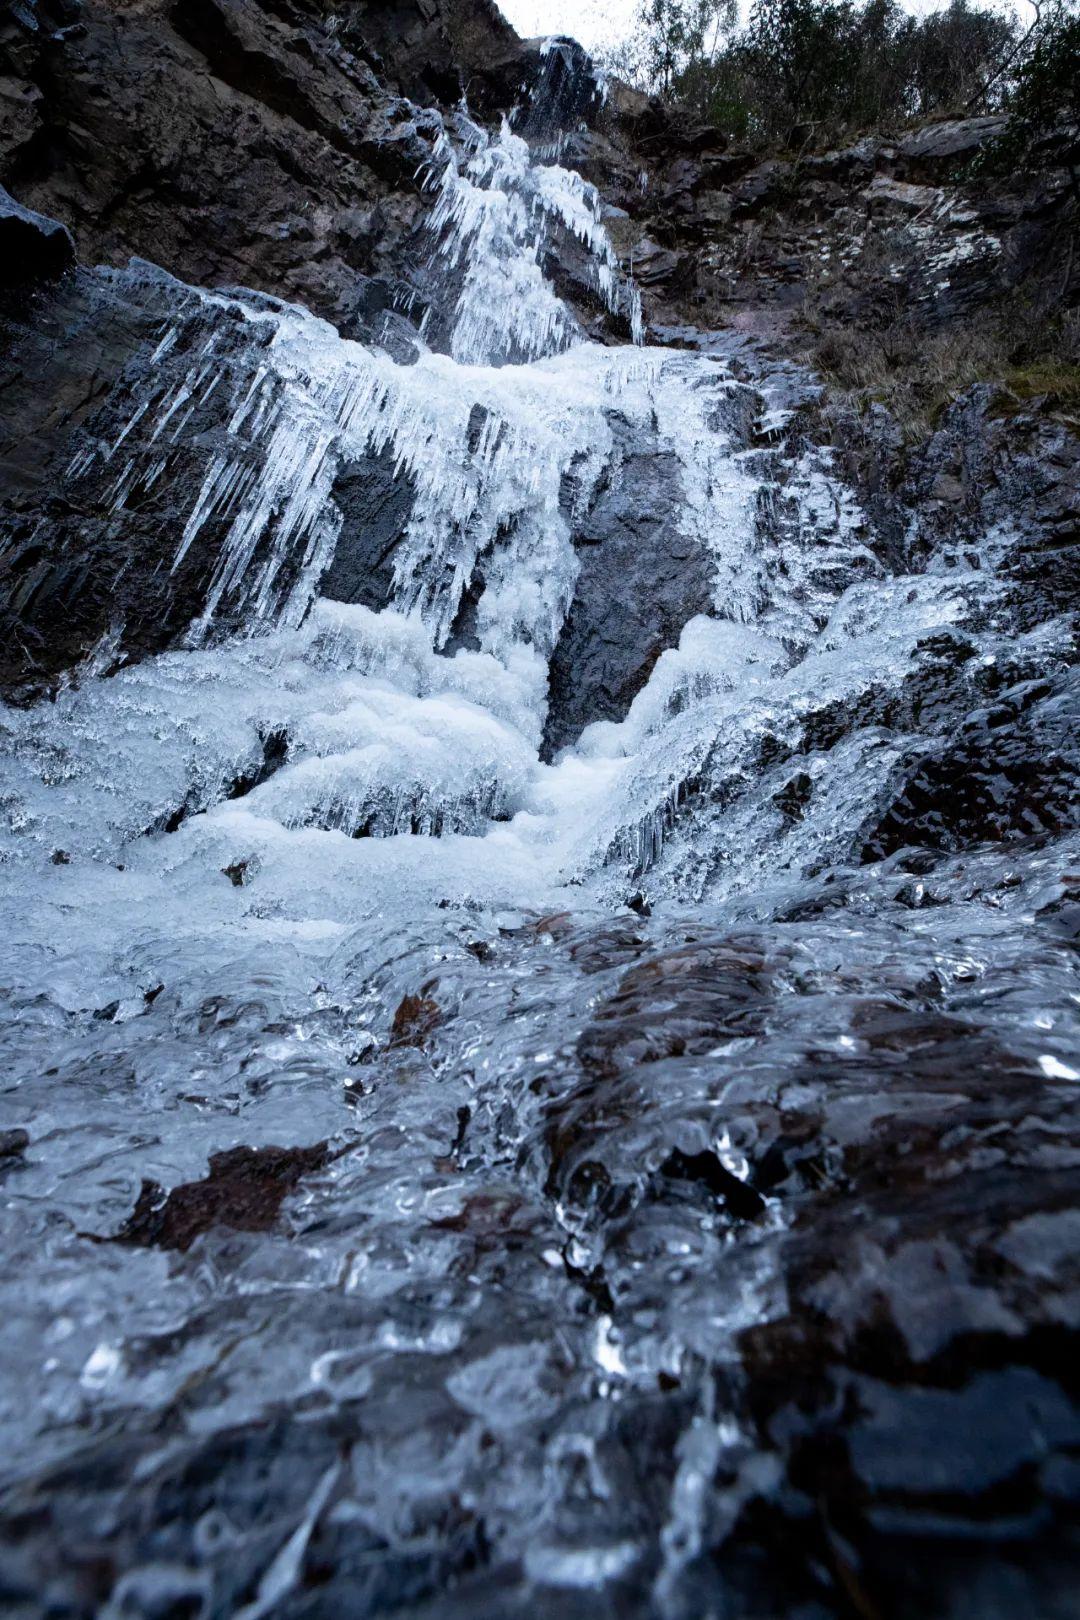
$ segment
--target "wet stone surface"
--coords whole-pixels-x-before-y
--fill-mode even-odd
[[[134,1211],[113,1240],[119,1243],[186,1252],[200,1236],[218,1226],[244,1231],[263,1231],[272,1228],[287,1195],[294,1190],[301,1178],[323,1167],[327,1159],[325,1143],[309,1148],[288,1150],[272,1147],[253,1149],[242,1147],[211,1155],[208,1176],[201,1182],[181,1184],[168,1192],[152,1181],[143,1181]]]
[[[506,920],[482,965],[468,949],[469,920],[445,914],[381,969],[364,953],[384,987],[368,1018],[391,1047],[336,1122],[331,1147],[211,1152],[208,1176],[161,1191],[146,1180],[113,1248],[70,1233],[47,1244],[54,1291],[71,1266],[115,1279],[93,1334],[51,1331],[56,1361],[78,1371],[78,1404],[56,1406],[48,1456],[4,1495],[9,1602],[47,1581],[66,1613],[91,1613],[103,1602],[223,1611],[255,1600],[287,1541],[297,1551],[280,1605],[283,1614],[487,1612],[585,1613],[584,1583],[608,1612],[700,1613],[720,1589],[755,1612],[848,1613],[853,1588],[869,1613],[971,1613],[971,1545],[986,1545],[1021,1614],[1052,1614],[1068,1551],[1080,1414],[1072,1404],[1080,1291],[1073,1198],[1080,1139],[1077,1085],[1039,1067],[1022,1014],[1075,982],[1071,957],[1023,920],[1030,901],[1013,886],[992,921],[1002,964],[988,978],[887,897],[887,877],[864,878],[859,926],[771,925],[700,911],[692,921]],[[200,1016],[216,1054],[212,1094],[190,1099],[202,1141],[220,1137],[229,1083],[295,1019],[310,1022],[308,1069],[332,1077],[349,1023],[349,953],[336,953],[340,981],[322,977],[320,1017],[298,983],[244,990]],[[124,1049],[76,1017],[63,1067],[36,1088],[55,1111],[75,1084],[104,1132]],[[411,1043],[427,999],[395,992],[437,961],[444,1018]],[[948,864],[935,875],[954,929],[986,902],[950,898],[964,877]],[[154,1001],[142,1039],[166,1039],[181,1010],[168,988]],[[992,987],[1011,1013],[992,1034],[977,1006]],[[51,1157],[47,1122],[22,1174],[41,1177]],[[38,1244],[32,1188],[16,1242]],[[241,1107],[250,1133],[267,1106],[257,1089]],[[66,1382],[55,1364],[39,1393],[55,1403]],[[136,1273],[120,1266],[126,1245],[150,1245]],[[87,1562],[86,1514],[108,1530]]]

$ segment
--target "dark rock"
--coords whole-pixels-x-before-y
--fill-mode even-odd
[[[813,794],[813,783],[811,777],[805,772],[799,772],[788,781],[780,791],[773,795],[772,801],[787,819],[794,821],[802,817]]]
[[[588,513],[575,525],[574,540],[581,561],[573,599],[550,663],[550,705],[544,736],[545,758],[576,739],[583,726],[594,720],[621,720],[665,648],[675,645],[688,619],[711,609],[714,586],[713,564],[697,543],[680,535],[670,518],[682,495],[677,458],[642,442],[622,418],[611,420],[618,451],[605,483],[595,494]]]
[[[912,175],[925,173],[939,175],[954,169],[963,161],[969,161],[979,152],[1003,133],[1007,120],[1003,114],[947,120],[927,124],[902,139],[897,145],[897,157],[904,170]]]
[[[311,0],[268,8],[252,0],[159,0],[134,8],[82,0],[79,35],[0,31],[0,75],[13,99],[29,84],[36,89],[7,128],[0,120],[0,181],[12,187],[25,205],[64,222],[75,238],[83,263],[123,264],[134,253],[199,286],[242,285],[301,302],[353,334],[364,330],[367,276],[405,276],[411,261],[408,240],[425,208],[415,170],[430,153],[433,129],[411,118],[401,96],[455,107],[471,74],[518,51],[517,40],[490,0],[403,0],[391,6],[327,8]],[[504,80],[501,110],[510,111],[520,91]]]
[[[183,521],[183,504],[197,494],[214,440],[197,429],[221,430],[228,409],[211,410],[170,456],[169,476],[151,490],[134,489],[119,505],[109,495],[118,470],[95,452],[116,440],[134,409],[132,397],[142,383],[149,387],[151,360],[165,322],[190,320],[188,341],[201,342],[209,335],[201,316],[190,308],[191,291],[144,266],[119,273],[79,271],[37,299],[32,314],[13,314],[6,327],[9,380],[0,404],[0,464],[5,475],[0,504],[7,540],[0,566],[0,601],[5,647],[0,683],[10,696],[36,696],[121,628],[116,657],[145,655],[174,643],[201,610],[222,528],[174,572],[171,567]],[[226,366],[248,367],[255,352],[236,341]],[[186,344],[182,339],[176,348],[177,383],[184,373]],[[75,479],[69,470],[80,453],[91,465]],[[168,374],[156,365],[156,383],[164,386]],[[221,332],[229,348],[227,318]]]
[[[234,800],[245,796],[268,780],[287,762],[289,750],[289,737],[286,730],[272,729],[260,734],[262,757],[252,769],[234,779],[226,795],[228,799]]]
[[[111,1241],[127,1245],[187,1251],[196,1240],[219,1225],[242,1231],[268,1231],[274,1226],[285,1198],[294,1190],[302,1178],[324,1167],[330,1155],[325,1142],[306,1148],[296,1149],[239,1147],[211,1155],[209,1174],[203,1180],[179,1185],[168,1192],[152,1181],[144,1181],[135,1208],[122,1229]]]
[[[1058,401],[1016,384],[967,390],[913,447],[883,408],[803,407],[788,429],[736,427],[770,491],[758,538],[785,540],[784,459],[803,435],[835,446],[867,502],[876,569],[953,569],[958,601],[987,529],[1017,533],[992,614],[923,639],[904,680],[764,722],[745,763],[686,778],[674,796],[707,818],[752,784],[771,837],[813,839],[832,751],[860,733],[891,749],[885,786],[857,802],[854,843],[813,877],[795,877],[784,848],[768,883],[716,906],[551,915],[501,927],[467,900],[435,979],[401,999],[382,1047],[319,985],[301,1027],[327,1020],[327,1074],[372,1063],[404,1076],[438,1040],[437,1086],[345,1085],[365,1139],[357,1176],[321,1200],[317,1218],[342,1246],[223,1290],[208,1275],[159,1332],[122,1322],[124,1385],[92,1392],[63,1361],[46,1460],[23,1464],[0,1496],[5,1598],[20,1615],[261,1613],[271,1587],[289,1620],[405,1612],[421,1616],[637,1614],[662,1599],[665,1612],[904,1620],[1055,1620],[1072,1612],[1077,1561],[1077,1084],[1038,1055],[1065,1047],[1040,1014],[1058,1003],[1079,907],[1050,840],[1075,822],[1079,762],[1064,639],[1008,637],[1076,607],[1080,454]],[[304,302],[408,363],[421,198],[414,180],[439,127],[420,103],[470,101],[491,119],[540,86],[518,126],[541,145],[559,116],[594,121],[598,87],[575,47],[518,47],[486,0],[324,7],[311,0],[85,3],[81,40],[66,2],[26,4],[0,24],[0,175],[75,227],[90,259],[146,251],[197,283],[241,282]],[[762,322],[787,353],[782,314],[811,293],[860,334],[901,312],[918,331],[991,306],[1067,223],[1057,180],[1019,175],[1008,193],[955,178],[994,121],[976,120],[770,165],[617,85],[599,127],[573,131],[570,157],[603,183],[621,244],[651,243],[642,268],[660,341],[703,347],[702,320]],[[198,410],[156,490],[67,475],[74,455],[117,441],[163,326],[178,330],[177,360],[216,333],[225,385],[250,379],[259,342],[231,343],[180,284],[139,265],[18,290],[3,303],[11,361],[1,396],[3,689],[21,699],[49,692],[95,648],[114,663],[178,644],[201,611],[223,533],[213,525],[173,576],[174,539],[224,427],[216,405]],[[616,421],[617,464],[573,527],[582,572],[552,666],[548,756],[597,718],[619,719],[691,615],[714,607],[712,565],[671,531],[679,474],[656,440]],[[272,1231],[289,1195],[330,1160],[325,1144],[215,1153],[204,1178],[167,1191],[148,1181],[115,1243],[184,1252],[210,1230]],[[383,456],[342,466],[332,492],[344,524],[325,594],[381,607],[414,494]],[[86,1048],[44,1079],[123,1107],[123,1021],[157,1003],[159,986],[74,1016],[63,1040]],[[526,1548],[575,1581],[599,1548],[634,1560],[598,1590],[522,1577],[522,1500],[542,1531]],[[212,999],[198,1061],[244,1068],[264,1056]],[[288,734],[267,727],[219,793],[248,794],[288,759]],[[590,331],[609,336],[571,247],[557,242],[548,267]],[[456,1373],[517,1387],[522,1410],[491,1412],[452,1393]],[[508,1021],[490,1046],[498,1087],[482,1078],[475,1008]],[[351,1387],[294,1377],[317,1358],[365,1373]],[[146,1026],[153,1039],[174,1040],[183,984]],[[991,971],[965,961],[963,909],[974,892],[975,931]],[[380,1287],[353,1286],[353,1259],[372,1237]],[[471,644],[483,559],[450,644]],[[16,1167],[28,1135],[0,1134],[0,1163]],[[600,1352],[625,1336],[637,1354],[611,1372]],[[419,1197],[377,1203],[403,1172]],[[162,818],[172,828],[204,802],[195,792]],[[980,240],[955,274],[950,257],[969,232]],[[983,657],[982,629],[998,632],[998,662]],[[238,859],[223,874],[242,887],[253,865]],[[63,1260],[67,1217],[45,1239]],[[297,1028],[256,1012],[259,1032]]]
[[[0,186],[0,286],[11,286],[57,277],[74,264],[75,250],[70,233],[62,224],[24,207]]]
[[[740,1219],[754,1219],[765,1210],[765,1201],[757,1190],[731,1173],[710,1149],[691,1154],[674,1149],[660,1166],[660,1174],[670,1180],[693,1183],[703,1186],[718,1200],[724,1203],[730,1213]]]
[[[790,166],[771,159],[758,165],[731,186],[731,204],[733,216],[753,216],[776,197],[776,189],[791,173]]]
[[[1080,756],[1076,749],[1076,702],[1069,692],[1054,693],[1045,683],[1026,683],[1005,693],[994,708],[974,712],[965,719],[956,737],[919,753],[913,766],[909,766],[892,802],[867,835],[862,858],[869,861],[911,845],[955,850],[970,842],[1015,839],[1076,825],[1080,817],[1076,783],[1080,778]]]
[[[646,287],[669,281],[680,268],[681,256],[645,236],[636,244],[630,257],[630,269],[636,281]]]
[[[604,94],[589,56],[575,40],[564,37],[533,42],[509,57],[517,73],[517,95],[519,99],[511,118],[515,131],[539,146],[557,146],[565,133],[594,123],[604,104]],[[489,92],[494,69],[489,67],[483,74],[484,88]],[[480,99],[481,108],[489,101],[489,96]]]
[[[850,1443],[853,1471],[874,1494],[924,1498],[968,1497],[990,1491],[1059,1448],[1069,1450],[1080,1441],[1080,1412],[1056,1384],[1023,1367],[981,1374],[959,1391],[934,1389],[897,1391],[863,1382],[858,1389],[864,1415],[852,1428]]]
[[[602,1162],[605,1140],[632,1121],[635,1132],[645,1129],[648,1116],[646,1076],[653,1065],[661,1069],[667,1061],[698,1058],[722,1042],[747,1039],[761,1029],[771,991],[771,971],[758,940],[749,937],[705,941],[637,960],[622,977],[613,993],[599,1005],[577,1041],[577,1059],[587,1080],[550,1104],[546,1129],[550,1165],[549,1189],[571,1201],[598,1201],[611,1208],[622,1195]],[[659,1132],[665,1160],[678,1146],[665,1137],[661,1118]],[[632,945],[632,957],[641,956],[641,942]]]
[[[387,605],[393,580],[395,550],[405,532],[414,500],[414,483],[409,476],[396,474],[394,452],[389,446],[379,455],[370,455],[362,461],[350,461],[339,471],[332,496],[344,517],[333,561],[324,578],[321,590],[329,599],[361,604],[377,610]]]
[[[418,995],[406,995],[398,1006],[392,1023],[390,1045],[397,1048],[406,1047],[423,1048],[443,1020],[443,1013],[437,1002],[427,993],[427,987]]]
[[[940,903],[921,881],[914,880],[901,885],[894,895],[896,902],[911,910],[915,910],[935,904]]]
[[[175,645],[202,613],[229,521],[221,511],[211,517],[179,566],[174,566],[179,539],[216,454],[225,448],[240,469],[251,451],[241,436],[226,437],[231,411],[258,371],[265,345],[272,340],[274,305],[268,302],[265,327],[226,303],[208,303],[151,265],[134,265],[122,272],[80,270],[37,296],[32,311],[13,307],[6,322],[8,381],[0,396],[0,462],[5,480],[0,510],[7,540],[0,562],[0,621],[4,630],[0,691],[23,702],[51,689],[61,674],[107,645],[109,669]],[[407,521],[413,495],[409,479],[395,479],[390,453],[341,465],[335,491],[341,514],[341,546],[323,587],[328,596],[382,607],[391,575],[393,549]],[[213,348],[220,382],[190,414],[184,436],[170,445],[162,467],[146,454],[155,416],[142,420],[139,404],[165,401],[183,388],[195,352],[204,344]],[[283,759],[281,739],[269,739],[262,769],[232,787],[234,798],[258,785]],[[154,357],[165,326],[176,332],[166,358]],[[219,621],[224,629],[235,620],[236,601],[223,601]],[[116,444],[123,443],[125,462],[111,459]],[[125,464],[147,475],[121,478]],[[279,585],[286,592],[293,575],[286,567]]]

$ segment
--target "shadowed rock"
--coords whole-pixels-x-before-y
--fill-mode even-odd
[[[611,424],[617,448],[612,467],[573,536],[580,563],[573,600],[549,666],[550,705],[544,735],[545,758],[576,739],[585,725],[597,720],[621,720],[664,649],[676,645],[687,620],[711,609],[714,587],[714,567],[698,541],[679,533],[678,515],[683,498],[678,458],[642,441],[624,420],[615,416]]]
[[[127,1245],[187,1251],[198,1238],[218,1226],[253,1232],[269,1231],[275,1224],[284,1201],[304,1177],[326,1165],[329,1155],[326,1142],[299,1149],[240,1147],[211,1155],[209,1175],[201,1181],[182,1184],[167,1192],[156,1183],[144,1180],[136,1206],[126,1223],[112,1241]]]
[[[58,276],[75,262],[74,244],[67,229],[59,223],[20,205],[0,186],[0,285],[11,286]]]

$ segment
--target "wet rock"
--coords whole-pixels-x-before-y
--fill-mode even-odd
[[[664,1161],[660,1168],[660,1174],[670,1180],[704,1186],[714,1198],[724,1203],[731,1214],[743,1220],[754,1219],[764,1211],[765,1201],[756,1189],[732,1174],[722,1163],[714,1152],[707,1150],[689,1155],[676,1148]]]
[[[286,729],[270,729],[260,732],[262,756],[252,769],[234,777],[226,796],[229,800],[235,800],[246,796],[272,777],[287,762],[289,749],[289,736]]]
[[[8,381],[0,408],[0,456],[5,486],[0,512],[7,539],[0,565],[0,608],[6,635],[0,683],[10,696],[38,696],[64,671],[112,641],[105,665],[161,650],[175,641],[201,611],[223,529],[212,524],[206,550],[198,544],[180,567],[173,569],[184,506],[202,482],[215,438],[227,420],[228,406],[210,407],[168,457],[169,475],[151,488],[134,487],[118,502],[114,494],[118,470],[97,452],[117,439],[135,409],[131,401],[142,380],[150,386],[151,359],[165,325],[192,315],[189,290],[144,266],[119,273],[80,271],[37,299],[32,311],[13,309],[6,324]],[[243,373],[257,355],[239,335],[231,342],[228,317],[222,313],[218,331],[230,353],[222,370]],[[190,342],[205,341],[209,329],[196,312],[187,335]],[[187,365],[183,340],[176,355],[178,385]],[[90,464],[83,476],[72,476],[71,468],[80,459]],[[157,383],[165,383],[164,370],[154,365]]]
[[[594,124],[604,105],[606,92],[586,51],[572,38],[561,37],[531,42],[510,52],[483,72],[483,92],[477,103],[483,110],[492,105],[491,90],[498,75],[507,75],[502,94],[493,101],[498,107],[517,94],[519,100],[512,116],[514,131],[541,146],[561,141],[568,131],[580,130]]]
[[[394,1048],[409,1047],[424,1048],[444,1017],[438,1003],[425,991],[417,995],[406,995],[397,1008],[392,1022],[390,1044]]]
[[[18,1128],[9,1130],[0,1131],[0,1161],[19,1158],[31,1143],[29,1133],[24,1129]]]
[[[135,1208],[125,1224],[111,1241],[127,1245],[187,1251],[197,1239],[218,1226],[252,1232],[269,1231],[275,1224],[285,1199],[303,1179],[328,1163],[329,1151],[325,1142],[298,1149],[238,1147],[211,1155],[209,1175],[201,1181],[182,1184],[167,1192],[155,1182],[144,1181]]]
[[[42,1460],[15,1463],[0,1492],[7,1596],[21,1615],[224,1614],[473,1616],[719,1613],[894,1620],[1058,1620],[1075,1593],[1077,1237],[1078,1094],[1059,1027],[1076,885],[1053,883],[1078,768],[1062,640],[1012,635],[1074,605],[1077,459],[1056,408],[981,388],[948,408],[919,449],[873,411],[864,438],[814,412],[743,435],[764,480],[805,433],[831,439],[873,499],[875,569],[950,574],[962,614],[984,530],[1007,520],[1020,531],[1000,600],[918,644],[908,675],[764,719],[744,762],[680,786],[707,826],[752,788],[751,812],[782,845],[747,889],[696,906],[654,906],[614,872],[601,913],[506,920],[458,898],[405,941],[420,989],[398,1003],[385,1047],[356,1028],[378,930],[364,928],[362,982],[343,976],[302,929],[285,1005],[263,964],[238,962],[183,1026],[191,983],[168,940],[169,1005],[121,1044],[161,987],[71,1018],[49,992],[20,1012],[63,1052],[39,1084],[45,1109],[77,1106],[76,1129],[43,1135],[40,1156],[66,1201],[43,1227],[39,1184],[26,1200],[21,1252],[59,1276],[80,1331],[67,1335],[47,1289],[48,1362],[36,1326],[18,1374],[43,1380]],[[408,360],[412,338],[393,289],[408,284],[420,199],[412,180],[438,126],[414,102],[469,93],[493,115],[549,64],[551,102],[591,119],[596,87],[574,51],[507,48],[493,9],[407,1],[376,8],[199,4],[112,9],[88,0],[86,48],[33,54],[33,94],[0,100],[0,156],[37,202],[63,201],[98,256],[149,241],[196,280],[243,280],[305,300]],[[183,290],[139,269],[52,284],[6,306],[19,356],[4,401],[6,680],[15,696],[47,692],[91,651],[102,667],[178,644],[201,608],[221,529],[172,576],[180,496],[129,489],[115,512],[112,474],[74,486],[62,476],[75,451],[116,442],[160,331],[177,323]],[[825,266],[840,311],[872,311],[882,290],[865,221],[901,232],[897,295],[931,321],[949,312],[936,259],[992,220],[944,171],[957,157],[945,134],[904,155],[876,137],[816,161],[766,167],[616,86],[614,128],[572,137],[617,194],[625,240],[657,244],[650,298],[780,309]],[[72,1212],[115,1197],[115,1159],[97,1156],[98,1117],[135,1153],[169,1126],[180,1040],[201,1076],[181,1101],[201,1111],[355,1106],[357,1164],[311,1187],[318,1244],[236,1243],[250,1269],[223,1288],[210,1265],[140,1311],[141,1259],[108,1248],[108,1283],[79,1288]],[[582,577],[553,670],[549,754],[598,717],[619,718],[689,616],[712,606],[712,578],[669,532],[679,492],[659,444],[620,425],[618,467],[575,526]],[[325,1144],[216,1153],[204,1178],[167,1191],[147,1181],[117,1243],[185,1252],[211,1229],[272,1232],[288,1196],[329,1160]],[[344,527],[327,594],[380,607],[413,491],[375,456],[341,468],[332,494]],[[1019,197],[989,199],[1006,247],[976,254],[957,295],[977,304],[1043,236]],[[878,787],[857,773],[838,829],[817,826],[833,750],[871,732],[890,762]],[[213,408],[195,416],[166,472],[171,490],[194,487],[223,430]],[[288,758],[287,733],[265,728],[221,790],[242,798]],[[439,1033],[439,1085],[381,1085],[377,1066],[402,1074]],[[837,582],[788,580],[807,619],[827,617]],[[169,1064],[136,1125],[127,1118],[152,1045]],[[655,149],[643,189],[617,121]],[[674,318],[659,335],[693,349],[709,339]],[[46,880],[66,897],[87,863]],[[259,990],[242,1003],[230,980],[251,971]],[[793,658],[800,646],[796,615],[778,627]],[[800,879],[798,839],[822,864]],[[373,1084],[340,1084],[354,1062]]]
[[[876,859],[910,845],[954,850],[971,841],[1021,838],[1074,825],[1079,812],[1074,789],[1080,762],[1074,747],[1074,700],[1065,693],[1055,696],[1047,683],[1029,681],[1005,693],[993,708],[976,711],[964,720],[955,738],[919,755],[881,819],[869,830],[862,859]]]
[[[897,1495],[933,1498],[965,1497],[992,1490],[1057,1448],[1070,1449],[1080,1440],[1080,1414],[1057,1385],[1024,1367],[982,1374],[960,1391],[898,1391],[862,1384],[858,1393],[865,1416],[853,1428],[850,1444],[853,1470],[876,1496]]]
[[[681,475],[676,457],[641,442],[624,419],[611,421],[618,449],[610,473],[572,533],[581,563],[572,602],[549,666],[550,705],[544,733],[544,757],[549,757],[576,738],[588,722],[622,719],[664,649],[675,645],[688,619],[711,608],[714,586],[713,564],[697,543],[680,535],[670,516],[681,498]]]
[[[323,579],[322,594],[333,600],[362,604],[376,610],[386,606],[392,588],[395,551],[405,532],[415,496],[413,479],[396,471],[394,452],[388,447],[380,456],[372,455],[360,462],[349,460],[342,468],[335,481],[332,498],[344,516],[332,564]]]
[[[647,953],[650,944],[643,930],[636,926],[630,926],[617,919],[601,927],[591,926],[580,932],[570,945],[570,957],[583,972],[590,975],[629,965]],[[642,918],[649,914],[648,908],[642,912],[630,905]]]
[[[592,1024],[582,1035],[578,1049],[585,1066],[603,1073],[614,1073],[667,1055],[678,1056],[705,1051],[720,1038],[747,1037],[759,1028],[769,994],[770,973],[759,941],[752,939],[693,944],[635,965],[621,980],[616,994],[598,1009]]]
[[[902,885],[896,892],[894,898],[900,904],[911,910],[916,910],[928,906],[941,903],[927,887],[920,880],[912,880]]]
[[[736,1199],[740,1214],[757,1213],[761,1196],[742,1181],[732,1188],[726,1168],[710,1147],[693,1150],[672,1138],[654,1093],[652,1076],[671,1076],[672,1065],[686,1064],[689,1074],[700,1059],[723,1044],[749,1041],[762,1030],[772,998],[772,970],[756,938],[711,939],[645,956],[641,939],[630,940],[633,962],[581,1031],[575,1048],[582,1079],[556,1095],[545,1110],[545,1137],[549,1161],[549,1189],[570,1201],[604,1210],[610,1219],[630,1196],[625,1181],[612,1174],[608,1161],[626,1131],[640,1144],[643,1134],[653,1139],[653,1163],[670,1163],[672,1176],[705,1185],[715,1197]],[[607,959],[602,951],[581,957],[586,968],[619,965],[618,953]]]
[[[813,788],[812,778],[805,772],[799,772],[789,780],[779,792],[773,795],[773,802],[790,821],[801,819],[812,796]]]

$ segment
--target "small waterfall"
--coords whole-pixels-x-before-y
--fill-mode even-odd
[[[460,364],[500,364],[533,360],[567,348],[580,334],[577,320],[547,279],[542,264],[553,232],[563,231],[584,249],[589,283],[610,314],[623,316],[635,344],[644,338],[640,293],[622,272],[602,219],[602,202],[594,187],[560,165],[537,163],[527,142],[505,119],[497,138],[464,119],[465,159],[461,161],[447,132],[436,148],[433,184],[438,192],[430,223],[439,258],[457,287],[450,350]]]

